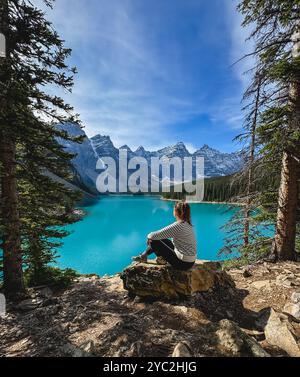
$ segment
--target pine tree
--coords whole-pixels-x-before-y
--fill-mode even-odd
[[[23,292],[24,288],[22,272],[22,264],[20,225],[18,205],[17,183],[16,174],[16,134],[14,124],[16,119],[15,108],[13,101],[11,101],[16,84],[12,86],[12,68],[10,58],[13,47],[11,42],[9,22],[9,8],[8,1],[1,0],[0,5],[0,31],[4,36],[6,40],[6,58],[0,58],[0,108],[1,112],[0,125],[0,148],[1,170],[1,210],[3,222],[1,227],[3,256],[3,270],[6,292]]]
[[[278,160],[281,159],[281,181],[278,196],[278,206],[276,224],[276,233],[272,249],[273,255],[279,259],[295,259],[296,255],[295,248],[297,217],[297,210],[299,202],[299,192],[300,128],[300,30],[299,22],[300,16],[300,5],[298,0],[245,0],[240,3],[238,10],[244,15],[244,26],[255,25],[250,37],[255,43],[255,50],[253,54],[257,62],[256,71],[263,72],[264,89],[264,99],[260,106],[262,115],[258,130],[259,140],[264,161],[276,165]]]
[[[26,279],[28,284],[33,285],[39,285],[46,284],[50,282],[53,269],[49,268],[49,264],[55,262],[57,255],[57,248],[61,246],[61,239],[69,234],[65,228],[65,224],[71,224],[77,221],[82,217],[73,209],[75,201],[80,198],[79,193],[68,190],[63,180],[61,183],[58,179],[53,180],[49,175],[50,171],[48,166],[46,175],[41,168],[41,157],[37,159],[37,153],[33,156],[28,156],[24,147],[22,152],[19,145],[18,152],[18,156],[22,162],[22,167],[18,172],[18,185],[20,200],[20,212],[23,259],[23,263],[26,268]],[[54,154],[50,157],[55,160],[55,166],[59,163],[63,165],[59,170],[60,175],[66,179],[71,178],[69,170],[63,160],[58,159]],[[46,151],[41,148],[42,156]],[[50,156],[46,156],[47,161]],[[30,171],[30,176],[28,176],[28,171]]]
[[[25,289],[22,274],[22,254],[37,267],[39,263],[44,266],[51,258],[52,249],[49,245],[48,236],[55,236],[51,227],[65,224],[74,220],[73,207],[76,195],[64,184],[69,172],[68,163],[72,156],[64,152],[57,140],[61,138],[79,142],[80,138],[72,138],[54,124],[79,121],[73,114],[73,109],[58,96],[49,94],[45,89],[48,85],[55,86],[71,91],[75,69],[69,68],[66,61],[72,50],[64,48],[64,42],[58,35],[50,22],[45,19],[44,13],[27,0],[0,0],[0,30],[6,37],[7,54],[5,59],[0,59],[0,96],[1,103],[0,114],[1,186],[2,204],[1,213],[4,285],[7,294],[14,296]],[[52,7],[54,0],[44,0],[47,6]],[[65,234],[57,231],[59,238]]]

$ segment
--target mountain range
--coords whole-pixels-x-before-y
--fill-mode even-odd
[[[187,157],[204,157],[204,173],[205,177],[213,177],[230,175],[240,170],[245,162],[241,152],[223,153],[210,147],[206,144],[193,153],[190,153],[183,142],[154,151],[147,151],[142,145],[134,151],[126,144],[119,148],[115,147],[109,136],[104,136],[99,134],[89,139],[79,125],[75,124],[65,124],[60,126],[72,136],[84,136],[84,141],[80,144],[59,139],[59,141],[68,152],[75,155],[72,161],[72,166],[74,174],[74,184],[78,186],[85,191],[95,194],[96,192],[95,182],[99,173],[96,169],[97,160],[102,157],[113,157],[117,162],[120,149],[126,149],[128,154],[128,158],[137,157],[143,157],[150,163],[151,157],[164,157],[169,158],[178,157],[182,158]],[[160,176],[160,181],[164,178]]]

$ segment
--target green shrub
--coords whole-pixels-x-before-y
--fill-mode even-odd
[[[60,269],[56,267],[50,267],[48,266],[43,268],[38,271],[35,271],[29,268],[24,272],[24,277],[25,283],[27,287],[32,287],[42,285],[54,285],[60,288],[64,288],[70,285],[76,277],[80,275],[74,270],[69,268],[65,269]]]
[[[246,257],[240,257],[236,258],[223,261],[222,263],[222,267],[227,270],[233,268],[238,268],[249,265],[250,264],[250,260]]]

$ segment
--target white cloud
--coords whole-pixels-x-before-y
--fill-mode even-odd
[[[243,15],[238,12],[236,8],[240,1],[241,0],[225,0],[226,8],[225,6],[227,20],[231,34],[231,49],[230,54],[234,72],[240,81],[241,82],[243,91],[246,89],[249,84],[249,76],[245,73],[253,68],[254,63],[253,58],[249,57],[241,59],[246,55],[253,51],[253,44],[251,41],[247,40],[249,36],[251,31],[250,27],[242,27]]]
[[[250,27],[246,28],[242,27],[243,17],[237,10],[237,6],[240,2],[240,0],[224,0],[226,20],[230,34],[231,45],[229,47],[229,51],[230,69],[234,74],[239,83],[239,90],[236,91],[230,96],[225,97],[216,107],[215,103],[210,110],[211,118],[212,122],[217,123],[224,123],[233,130],[242,130],[244,115],[242,112],[242,101],[243,95],[250,82],[250,76],[248,71],[252,69],[254,64],[254,61],[252,57],[243,58],[253,50],[253,43],[247,40],[251,31]]]
[[[174,124],[187,121],[201,114],[208,114],[213,122],[222,123],[233,129],[239,129],[241,121],[240,99],[247,80],[241,73],[248,68],[247,62],[242,62],[232,68],[241,86],[241,90],[230,98],[225,97],[218,103],[203,101],[205,94],[205,87],[201,89],[201,83],[197,82],[197,94],[191,95],[191,86],[195,80],[191,73],[185,71],[181,61],[174,54],[158,49],[159,35],[156,30],[145,29],[142,18],[148,15],[139,15],[134,7],[140,1],[122,0],[59,0],[48,14],[61,35],[73,49],[73,58],[78,66],[79,74],[76,79],[72,95],[67,94],[66,98],[80,114],[88,135],[92,136],[97,133],[110,135],[117,146],[127,144],[134,148],[142,144],[148,149],[156,149],[178,141],[172,131]],[[236,1],[224,0],[228,29],[231,34],[230,59],[233,63],[248,51],[244,41],[247,33],[240,28],[241,18],[235,10]],[[189,148],[191,152],[197,148],[190,144]],[[172,52],[178,47],[175,40]],[[34,1],[40,4],[41,0]]]
[[[74,57],[78,66],[79,74],[76,79],[73,93],[65,97],[80,114],[89,136],[99,133],[111,135],[117,144],[130,144],[134,147],[142,144],[150,148],[162,143],[162,138],[166,138],[173,124],[180,121],[185,121],[202,112],[199,106],[200,98],[194,98],[192,102],[182,94],[184,88],[180,68],[176,62],[165,60],[169,57],[164,53],[164,60],[158,52],[155,39],[144,30],[142,22],[136,17],[131,1],[102,0],[86,2],[79,0],[73,0],[70,7],[70,0],[61,0],[56,2],[54,10],[48,12],[50,18],[63,37],[73,49]]]

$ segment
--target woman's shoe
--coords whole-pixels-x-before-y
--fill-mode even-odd
[[[159,256],[156,258],[156,263],[159,265],[166,265],[167,263],[167,262],[163,257]]]
[[[141,255],[133,257],[132,258],[133,261],[143,263],[147,263],[147,256],[145,256],[141,254]]]

